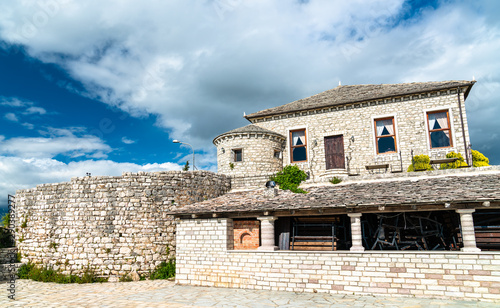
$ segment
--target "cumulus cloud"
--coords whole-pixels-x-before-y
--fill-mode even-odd
[[[121,141],[126,144],[134,144],[136,141],[129,139],[126,137],[122,137]]]
[[[19,120],[17,116],[15,115],[17,114],[11,113],[6,113],[4,117],[8,120],[14,122],[18,122]]]
[[[98,137],[84,134],[78,135],[74,133],[82,133],[85,128],[77,127],[72,128],[49,128],[45,131],[39,131],[45,137],[18,137],[1,140],[0,155],[4,155],[15,156],[25,158],[52,158],[58,155],[63,155],[74,158],[81,157],[106,158],[108,153],[113,149]]]
[[[88,160],[77,162],[64,163],[54,159],[46,158],[25,158],[0,156],[0,196],[5,196],[8,194],[15,194],[16,189],[30,188],[42,183],[53,183],[69,181],[73,177],[84,177],[88,171],[93,176],[106,175],[117,176],[122,174],[122,172],[155,171],[161,171],[180,170],[181,166],[173,163],[153,164],[140,165],[131,163],[119,163],[107,160]]]
[[[38,114],[42,115],[46,114],[46,110],[44,108],[40,107],[30,107],[25,110],[24,114],[30,115],[33,114]]]
[[[85,87],[82,94],[119,108],[136,117],[156,115],[158,126],[167,128],[172,138],[187,140],[197,148],[206,150],[212,148],[211,139],[218,134],[246,123],[242,115],[289,102],[335,87],[340,79],[345,84],[402,82],[477,78],[479,82],[471,94],[468,111],[472,139],[481,147],[493,137],[490,132],[500,130],[500,122],[487,123],[484,119],[500,113],[500,106],[494,103],[500,99],[500,92],[494,91],[491,96],[477,100],[481,82],[498,83],[500,79],[500,64],[497,59],[500,49],[499,5],[493,1],[437,1],[433,7],[410,7],[417,2],[399,0],[347,1],[294,1],[290,0],[270,1],[205,1],[185,0],[157,2],[125,0],[119,1],[26,0],[22,1],[5,1],[0,4],[0,38],[9,43],[23,45],[29,55],[42,61],[58,65]],[[490,153],[499,153],[500,145],[491,143]],[[474,105],[486,106],[487,111]]]

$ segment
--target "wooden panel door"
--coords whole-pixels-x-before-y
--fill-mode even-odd
[[[338,135],[336,136],[329,136],[324,138],[325,150],[326,169],[345,169],[344,145],[343,139],[343,135]]]

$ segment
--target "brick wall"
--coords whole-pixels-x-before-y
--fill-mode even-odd
[[[180,284],[223,287],[277,290],[300,292],[325,292],[343,294],[363,294],[393,296],[406,296],[475,299],[500,301],[500,252],[467,253],[426,251],[422,252],[350,252],[346,251],[328,252],[314,252],[282,251],[271,252],[253,251],[233,251],[233,223],[231,219],[207,219],[205,220],[181,220],[178,224],[176,261],[177,265],[176,281]]]
[[[259,233],[260,221],[256,220],[241,220],[233,222],[234,234],[234,250],[251,250],[259,248],[260,231]]]

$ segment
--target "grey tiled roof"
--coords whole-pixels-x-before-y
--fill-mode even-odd
[[[468,91],[476,81],[442,81],[438,82],[424,82],[393,84],[365,85],[351,85],[339,86],[333,89],[302,99],[280,106],[271,108],[253,113],[246,116],[247,119],[259,117],[286,113],[313,109],[345,104],[372,100],[411,94],[415,94],[464,86],[469,86]]]
[[[432,177],[422,178],[410,178],[394,180],[373,182],[362,182],[347,184],[327,185],[305,188],[310,193],[304,194],[295,194],[288,191],[280,190],[278,196],[270,198],[265,196],[262,190],[229,193],[217,198],[175,209],[171,214],[181,215],[187,214],[230,213],[287,210],[298,210],[317,209],[340,208],[348,206],[373,206],[420,205],[439,204],[443,206],[445,202],[459,203],[491,201],[500,202],[500,173],[489,174]]]
[[[286,137],[278,133],[261,127],[253,124],[249,124],[249,125],[231,130],[225,133],[221,134],[215,138],[214,139],[214,140],[225,135],[235,134],[242,133],[262,133],[275,135],[284,138]]]

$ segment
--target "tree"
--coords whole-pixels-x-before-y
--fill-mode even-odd
[[[188,171],[190,167],[189,165],[189,161],[186,161],[186,163],[183,168],[182,170],[184,171]]]

